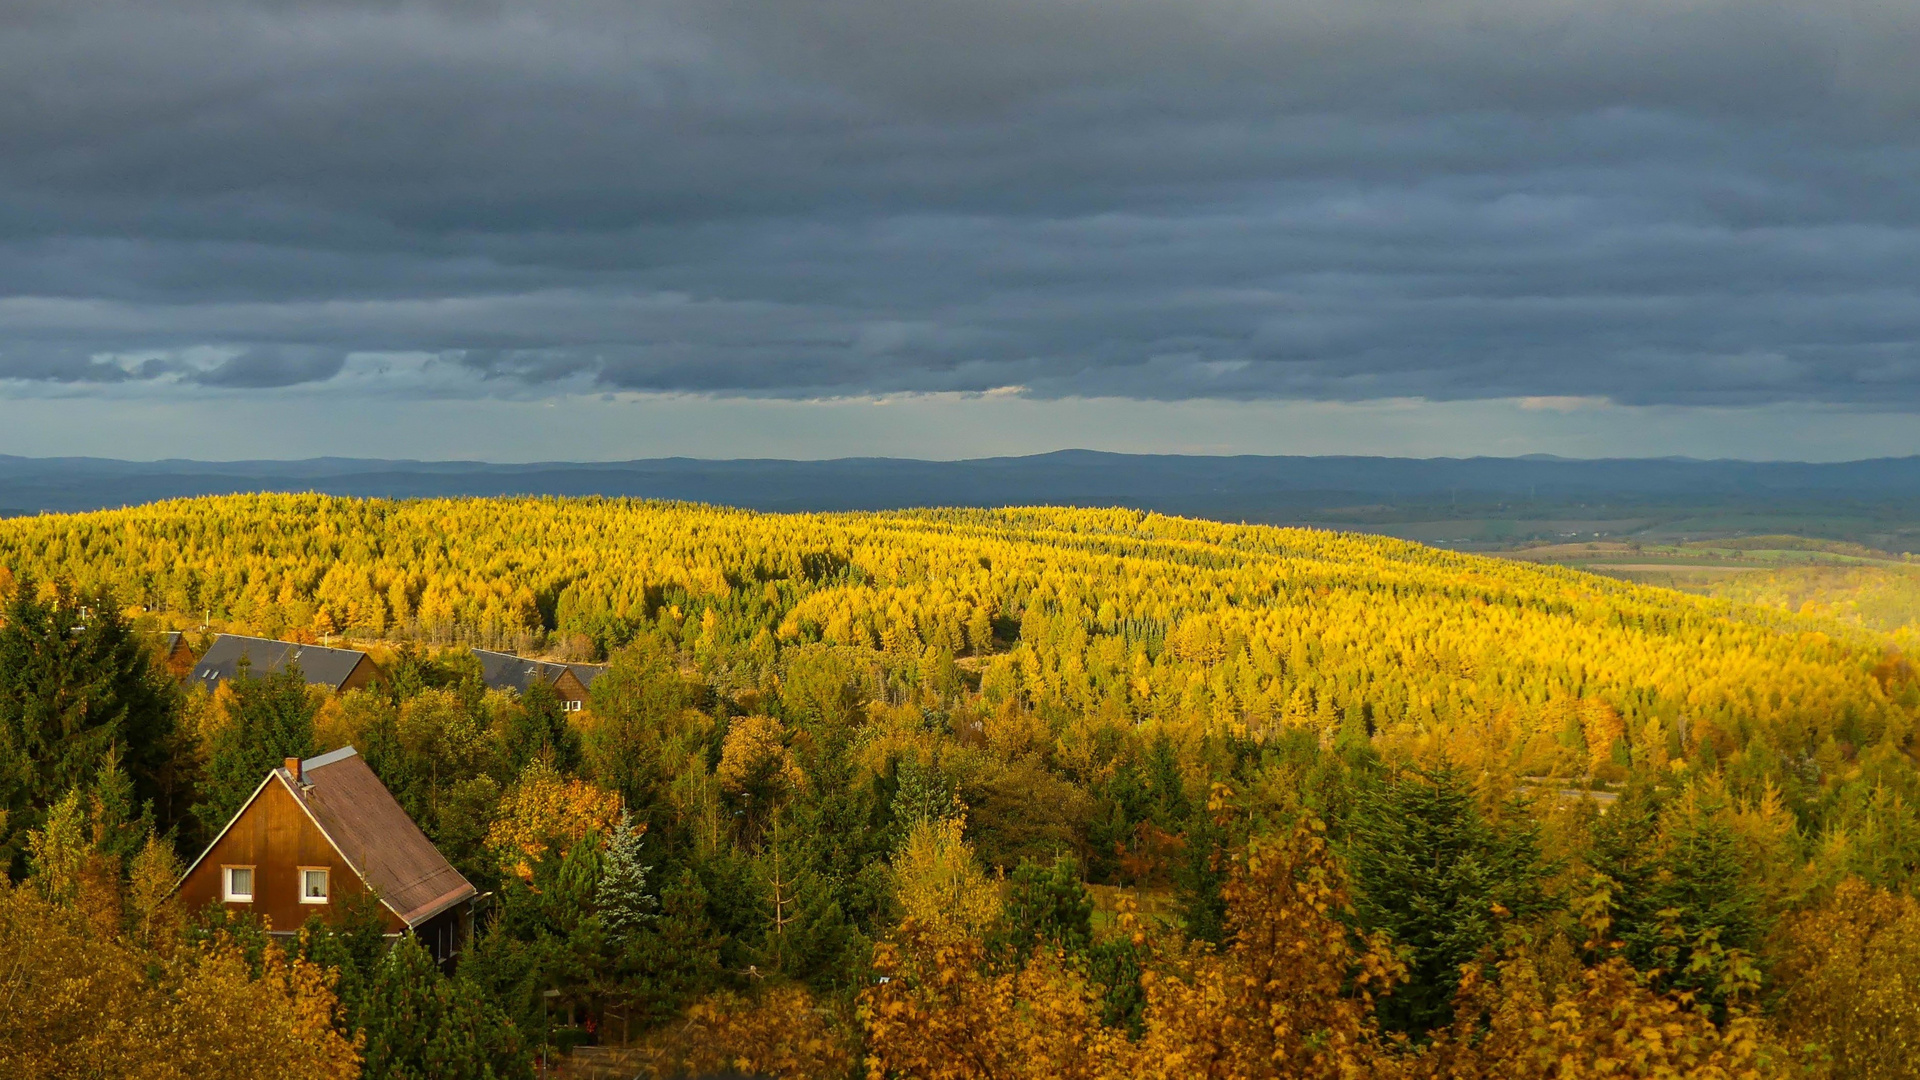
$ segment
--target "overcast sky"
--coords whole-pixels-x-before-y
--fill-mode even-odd
[[[391,456],[526,459],[875,454],[952,457],[1079,447],[1210,452],[1528,453],[1827,458],[1920,452],[1920,24],[1912,0],[149,0],[0,0],[0,452],[138,457]]]

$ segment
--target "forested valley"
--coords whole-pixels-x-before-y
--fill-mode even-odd
[[[527,1077],[553,1045],[623,1044],[654,1073],[816,1077],[1908,1077],[1920,1038],[1920,780],[1914,758],[1920,675],[1893,638],[1865,626],[1358,534],[1218,524],[1122,510],[1014,509],[787,515],[606,498],[381,501],[259,494],[0,522],[0,1071],[23,1076]],[[416,944],[387,947],[364,911],[284,937],[220,911],[180,910],[172,883],[280,761],[352,744],[456,868],[490,898],[453,976],[440,974]],[[156,630],[183,630],[198,649],[220,630],[368,648],[385,672],[377,686],[331,696],[288,673],[184,690],[159,662]],[[584,711],[568,713],[545,687],[510,696],[484,687],[472,646],[609,664]]]

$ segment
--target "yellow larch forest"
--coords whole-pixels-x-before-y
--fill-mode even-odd
[[[1042,508],[785,515],[613,498],[362,500],[311,495],[247,495],[0,521],[0,659],[38,676],[1,679],[0,747],[12,925],[77,918],[45,889],[49,806],[88,793],[127,836],[168,836],[186,858],[268,762],[350,741],[490,906],[452,979],[363,952],[349,931],[314,925],[300,941],[301,987],[254,990],[333,1017],[337,1044],[307,1032],[332,1069],[348,1047],[370,1079],[478,1062],[462,1075],[524,1076],[555,1042],[609,1042],[647,1062],[805,1077],[1217,1076],[1222,1077],[1898,1077],[1920,1032],[1920,963],[1909,943],[1920,867],[1919,675],[1894,638],[1863,625],[1358,534],[1225,524],[1128,511]],[[368,645],[386,668],[379,685],[329,697],[277,676],[182,692],[134,670],[150,734],[114,738],[101,765],[57,746],[43,688],[90,664],[106,671],[120,627],[237,632]],[[580,713],[536,689],[517,696],[485,689],[467,648],[608,663]],[[210,973],[253,928],[172,911],[188,945],[157,945],[134,916],[90,932],[124,952],[192,956]],[[441,1016],[468,1041],[417,1035],[424,1015]]]

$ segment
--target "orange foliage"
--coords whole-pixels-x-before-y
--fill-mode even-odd
[[[923,1080],[982,1080],[986,1078],[1088,1080],[1123,1076],[1130,1048],[1122,1034],[1099,1025],[1099,1005],[1086,981],[1044,949],[1023,966],[991,971],[980,939],[930,928],[910,919],[901,926],[893,942],[876,946],[874,965],[881,981],[860,996],[868,1043],[869,1080],[905,1075]]]
[[[1722,1026],[1716,1026],[1707,1010],[1682,995],[1658,993],[1623,959],[1613,958],[1564,980],[1550,977],[1533,957],[1522,954],[1500,963],[1498,978],[1488,983],[1475,967],[1466,970],[1460,993],[1459,1021],[1421,1055],[1406,1062],[1408,1080],[1573,1080],[1591,1077],[1656,1077],[1668,1080],[1758,1080],[1794,1075],[1787,1056],[1769,1043],[1759,1018],[1737,1012]]]
[[[690,1009],[685,1025],[674,1034],[670,1050],[688,1072],[698,1075],[736,1074],[779,1077],[783,1080],[844,1080],[855,1062],[854,1041],[847,1018],[819,1004],[803,987],[783,986],[765,991],[753,1000],[723,993],[707,998]]]
[[[1777,1011],[1779,1025],[1791,1041],[1817,1043],[1832,1057],[1837,1075],[1868,1080],[1888,1080],[1912,1076],[1920,1049],[1920,899],[1871,888],[1856,878],[1841,883],[1828,903],[1792,917],[1781,930],[1780,958],[1774,973],[1784,988]]]
[[[1359,940],[1342,920],[1353,915],[1346,883],[1317,822],[1310,822],[1277,839],[1256,839],[1236,864],[1224,890],[1232,943],[1221,951],[1193,947],[1163,960],[1167,973],[1147,972],[1146,1033],[1140,1045],[1133,1075],[1160,1078],[1350,1078],[1370,1075],[1382,1064],[1371,1002],[1402,979],[1403,968],[1382,936]]]
[[[621,808],[620,796],[578,779],[564,779],[548,762],[536,761],[526,768],[516,785],[503,797],[498,816],[489,829],[486,844],[504,869],[530,881],[533,866],[555,840],[572,843],[591,831],[610,838],[618,821]]]

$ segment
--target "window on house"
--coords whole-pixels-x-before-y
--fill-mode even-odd
[[[583,702],[576,700],[570,700],[566,702],[566,711],[573,712],[581,711]]]
[[[254,883],[254,868],[250,866],[228,866],[223,868],[224,888],[224,900],[228,902],[249,902],[253,901]]]
[[[329,902],[329,893],[330,879],[329,870],[325,868],[303,868],[301,870],[301,903],[306,904],[323,904]]]

